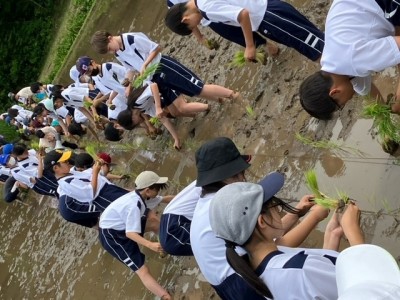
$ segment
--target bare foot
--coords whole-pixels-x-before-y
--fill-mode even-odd
[[[280,49],[279,48],[276,43],[275,43],[271,41],[267,41],[266,46],[266,51],[269,57],[275,58],[279,56]]]

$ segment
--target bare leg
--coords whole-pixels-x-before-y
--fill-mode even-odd
[[[186,102],[183,96],[179,96],[173,103],[177,110],[179,111],[180,115],[186,115],[184,116],[190,115],[194,115],[194,114],[206,111],[209,107],[209,105],[207,104],[202,103],[198,102],[189,102],[191,103]]]
[[[221,102],[221,98],[226,98],[234,100],[240,97],[239,93],[227,88],[217,85],[209,84],[205,84],[199,96],[200,97],[211,100]]]
[[[276,43],[272,42],[273,41],[268,40],[265,45],[267,54],[270,56],[274,58],[278,56],[280,51],[279,48]]]
[[[149,268],[145,265],[144,265],[136,271],[137,276],[138,275],[142,282],[145,287],[154,294],[159,297],[162,297],[162,299],[171,299],[171,297],[168,292],[168,291],[163,288],[153,277],[150,273]]]
[[[173,138],[174,140],[174,147],[176,150],[180,150],[181,149],[181,145],[179,137],[174,126],[170,121],[170,120],[165,117],[163,117],[159,119],[165,127],[169,132]]]

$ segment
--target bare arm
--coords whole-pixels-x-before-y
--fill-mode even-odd
[[[130,239],[139,244],[152,250],[156,252],[161,253],[163,252],[163,250],[159,242],[152,242],[142,237],[142,236],[135,232],[126,232],[126,236]]]
[[[250,19],[250,15],[248,11],[249,10],[243,9],[239,14],[238,18],[238,22],[240,23],[244,36],[246,45],[245,53],[244,55],[246,60],[254,60],[256,52],[253,37],[252,29]]]
[[[144,74],[143,73],[146,68],[151,62],[161,51],[161,47],[159,45],[157,48],[150,53],[148,57],[144,62],[142,67],[140,71],[140,74]]]

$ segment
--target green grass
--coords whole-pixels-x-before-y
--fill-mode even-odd
[[[55,51],[56,54],[53,57],[53,65],[52,70],[43,81],[46,82],[52,82],[60,70],[63,68],[64,62],[74,42],[92,7],[96,2],[96,0],[73,0],[71,12],[67,14],[68,21],[67,19],[66,31],[58,42],[58,45]]]

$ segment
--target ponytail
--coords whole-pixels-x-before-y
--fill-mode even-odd
[[[134,107],[138,106],[136,103],[137,100],[147,87],[147,85],[145,85],[145,86],[137,88],[132,88],[127,98],[128,99],[127,104],[128,108],[131,109],[136,108]]]
[[[226,254],[227,260],[229,264],[249,285],[251,287],[259,294],[270,299],[273,299],[273,295],[265,283],[258,277],[254,271],[246,261],[241,257],[238,254],[235,250],[236,245],[230,241],[226,241]]]

